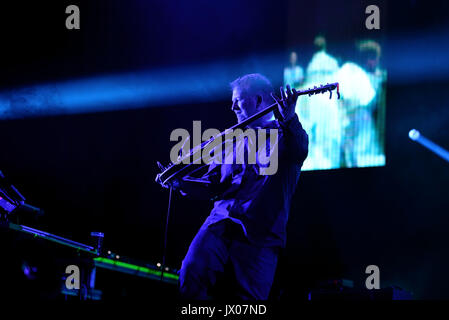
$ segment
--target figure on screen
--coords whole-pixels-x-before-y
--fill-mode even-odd
[[[305,161],[304,166],[306,170],[339,168],[340,164],[341,128],[340,122],[339,105],[338,100],[329,100],[327,97],[321,96],[313,100],[302,101],[297,107],[297,112],[303,121],[303,125],[310,135],[311,143],[309,154],[309,158]],[[326,50],[326,39],[322,36],[317,36],[314,43],[318,50],[313,56],[307,67],[305,81],[301,89],[312,87],[318,83],[329,83],[335,81],[339,66],[337,59],[330,55]]]
[[[298,57],[297,52],[293,51],[290,53],[290,57],[289,61],[290,65],[284,69],[284,83],[285,85],[289,85],[293,88],[298,89],[302,84],[304,80],[304,72],[303,68],[299,65],[297,63]]]
[[[379,142],[379,137],[375,119],[375,115],[378,116],[379,124],[383,122],[383,114],[379,107],[379,98],[382,94],[382,77],[380,72],[377,68],[379,56],[373,59],[372,52],[380,52],[380,47],[375,42],[364,42],[363,45],[358,45],[358,58],[360,65],[352,61],[346,62],[340,69],[338,73],[338,78],[341,84],[345,89],[342,93],[343,98],[341,102],[342,118],[343,143],[342,150],[343,154],[342,161],[342,167],[365,167],[375,165],[383,165],[385,161]],[[356,55],[353,60],[358,60]]]

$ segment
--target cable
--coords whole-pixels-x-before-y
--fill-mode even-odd
[[[166,222],[164,234],[164,241],[163,252],[161,270],[161,279],[159,280],[163,281],[163,277],[165,266],[166,253],[167,241],[168,227],[170,212],[171,206],[172,190],[172,186],[170,186],[169,197],[168,204],[168,208],[166,218]]]

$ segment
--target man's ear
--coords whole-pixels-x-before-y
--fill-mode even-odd
[[[261,106],[262,102],[262,96],[258,95],[256,97],[256,108],[259,108]]]

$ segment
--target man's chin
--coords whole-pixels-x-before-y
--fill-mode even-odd
[[[240,123],[247,119],[246,117],[241,117],[237,116],[237,122]]]

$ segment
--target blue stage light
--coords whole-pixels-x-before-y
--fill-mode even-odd
[[[414,129],[413,129],[409,132],[409,136],[412,140],[417,142],[440,157],[449,162],[449,151],[446,150],[433,142],[420,134],[420,132]]]
[[[0,119],[8,119],[54,115],[110,111],[146,107],[167,106],[192,103],[217,101],[231,98],[229,83],[242,74],[259,71],[271,76],[282,67],[283,54],[267,54],[241,59],[212,62],[199,65],[172,67],[143,71],[97,76],[85,79],[69,80],[57,83],[31,86],[0,93]]]
[[[412,139],[414,141],[418,140],[420,136],[420,132],[417,130],[416,129],[412,129],[411,131],[410,129],[409,135],[410,139]]]

